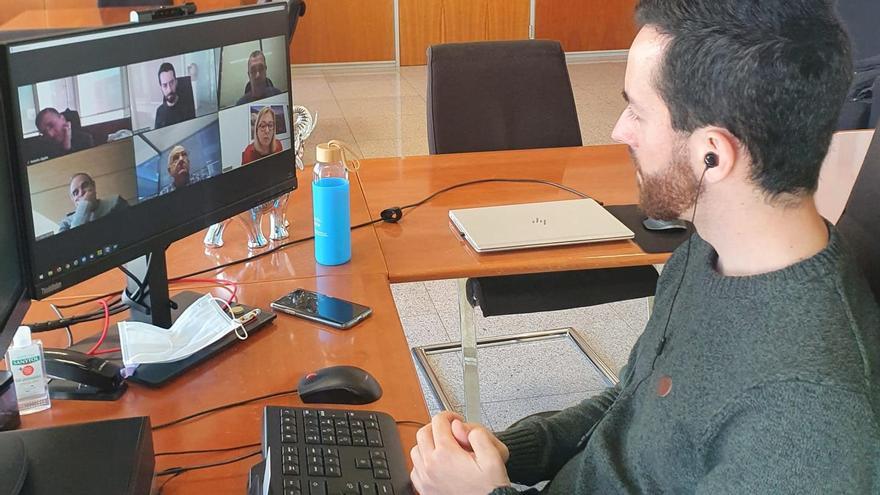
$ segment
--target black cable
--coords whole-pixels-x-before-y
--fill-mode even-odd
[[[295,389],[279,392],[273,393],[253,398],[240,401],[219,406],[210,409],[197,412],[172,421],[153,426],[151,430],[155,431],[179,424],[198,417],[212,413],[248,404],[254,402],[280,396],[295,394],[299,391]]]
[[[31,328],[32,333],[46,332],[79,324],[92,321],[100,320],[104,318],[103,308],[102,310],[86,314],[47,322],[31,323],[23,323]],[[118,305],[120,301],[118,301],[111,307],[108,303],[108,308],[111,315],[117,314],[127,310],[129,308],[124,305]]]
[[[156,495],[162,495],[163,491],[165,487],[170,481],[184,473],[178,472],[166,479],[162,483],[157,490]]]
[[[204,464],[192,466],[176,467],[167,468],[155,474],[156,477],[175,475],[175,476],[186,472],[221,466],[231,464],[261,454],[261,449],[256,451],[230,459],[213,463]]]
[[[177,455],[183,455],[207,453],[222,452],[237,450],[261,446],[261,443],[251,443],[253,444],[248,444],[231,447],[209,449],[205,449],[182,451],[175,451],[155,453],[154,457]]]
[[[73,334],[69,324],[64,327],[66,329],[66,333],[68,342],[67,347],[71,347],[73,344]],[[65,318],[61,312],[56,305],[50,303],[49,306],[58,317],[60,320]]]
[[[441,194],[459,188],[484,183],[534,183],[548,185],[571,193],[587,200],[590,196],[567,186],[554,182],[541,179],[493,178],[491,179],[482,179],[456,184],[437,191],[420,201],[400,207],[387,208],[380,213],[381,218],[361,223],[351,227],[351,231],[357,229],[382,222],[397,223],[402,219],[404,210],[414,209],[426,203]],[[307,237],[285,242],[265,251],[248,257],[235,260],[169,279],[169,283],[188,278],[194,277],[232,266],[252,261],[274,253],[291,246],[315,239],[313,235]],[[77,306],[98,300],[116,294],[111,292],[103,295],[67,305],[59,305],[58,307],[64,309]],[[48,326],[57,322],[34,323],[35,326]],[[50,329],[62,328],[60,326],[54,326]],[[602,202],[597,201],[601,206]],[[136,277],[131,277],[136,281]]]

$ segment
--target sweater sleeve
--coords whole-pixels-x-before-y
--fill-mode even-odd
[[[754,493],[793,494],[814,493],[880,493],[880,430],[868,400],[864,395],[839,388],[798,381],[790,381],[760,386],[732,399],[715,417],[704,435],[701,451],[706,473],[697,485],[696,494],[703,495]]]
[[[513,482],[531,485],[552,478],[578,451],[581,440],[603,416],[605,412],[616,399],[620,392],[619,385],[547,418],[531,417],[505,431],[498,434],[498,438],[509,448],[510,456],[506,465],[509,477]]]

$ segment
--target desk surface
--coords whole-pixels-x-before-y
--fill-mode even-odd
[[[417,208],[404,212],[403,220],[397,224],[381,223],[375,227],[387,266],[390,281],[395,282],[554,271],[655,264],[665,262],[669,254],[645,254],[633,241],[625,241],[491,253],[476,253],[457,232],[448,219],[448,210],[458,208],[569,199],[575,198],[571,193],[543,184],[490,183],[465,187],[448,192]],[[442,189],[459,183],[486,178],[529,178],[553,181],[583,192],[608,205],[638,203],[638,193],[634,170],[625,145],[603,146],[422,156],[364,160],[359,173],[364,195],[371,215],[376,220],[384,208],[415,203]]]
[[[325,366],[347,364],[360,366],[374,375],[384,390],[384,396],[375,403],[363,406],[340,406],[336,407],[384,411],[398,420],[425,423],[429,420],[409,351],[385,275],[346,275],[241,285],[239,300],[266,308],[270,301],[297,287],[304,287],[372,306],[375,314],[346,332],[285,315],[279,315],[274,322],[220,355],[191,370],[161,389],[150,389],[133,383],[120,401],[109,403],[59,401],[48,411],[23,417],[23,426],[28,428],[148,414],[154,425],[223,404],[293,388],[304,374]],[[262,406],[268,404],[300,406],[302,401],[292,395],[213,414],[192,422],[157,431],[153,435],[156,452],[226,447],[260,442]],[[167,485],[166,493],[242,494],[245,490],[247,469],[260,459],[254,458],[236,464],[182,475]],[[215,454],[165,457],[157,458],[157,471],[172,466],[194,464],[232,458],[249,450]],[[416,427],[401,424],[399,428],[406,453],[415,442]],[[43,312],[45,303],[35,303],[35,311]],[[99,328],[95,324],[90,330],[95,333]]]

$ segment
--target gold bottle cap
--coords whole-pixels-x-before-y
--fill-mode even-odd
[[[338,146],[330,143],[321,143],[316,146],[316,161],[324,163],[334,163],[343,161],[342,149]]]

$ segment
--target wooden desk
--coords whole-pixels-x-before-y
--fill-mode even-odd
[[[391,282],[401,282],[510,274],[657,264],[665,262],[669,254],[646,254],[633,241],[626,241],[492,253],[477,253],[461,238],[448,219],[448,210],[458,208],[568,199],[575,198],[572,194],[544,184],[489,183],[470,186],[450,191],[415,209],[404,212],[403,220],[397,224],[382,223],[375,226]],[[632,204],[638,202],[638,192],[633,167],[624,145],[458,154],[364,160],[359,174],[370,215],[376,220],[383,209],[418,202],[433,193],[451,185],[484,178],[533,178],[557,182],[585,193],[606,204]]]
[[[56,401],[49,411],[23,417],[23,427],[29,428],[141,415],[149,415],[154,425],[223,404],[293,388],[304,374],[321,367],[344,364],[362,367],[374,375],[385,392],[378,402],[364,406],[336,406],[387,412],[397,420],[426,423],[429,419],[407,344],[385,275],[346,275],[241,285],[239,298],[242,302],[267,308],[270,301],[296,287],[304,287],[366,304],[374,308],[374,315],[350,330],[343,331],[280,314],[273,324],[258,331],[249,338],[190,371],[161,389],[151,389],[133,384],[119,401],[107,403],[68,401]],[[156,452],[226,447],[260,442],[262,406],[268,404],[300,406],[302,402],[293,395],[213,414],[191,422],[158,431],[153,434]],[[252,458],[232,465],[184,474],[168,484],[165,494],[245,494],[247,471],[260,458]],[[232,458],[253,449],[204,455],[158,457],[157,471],[171,466],[190,465]],[[415,443],[416,427],[402,424],[399,428],[406,454]],[[33,311],[44,312],[44,302],[35,302]],[[98,326],[92,324],[91,333],[98,332]]]

